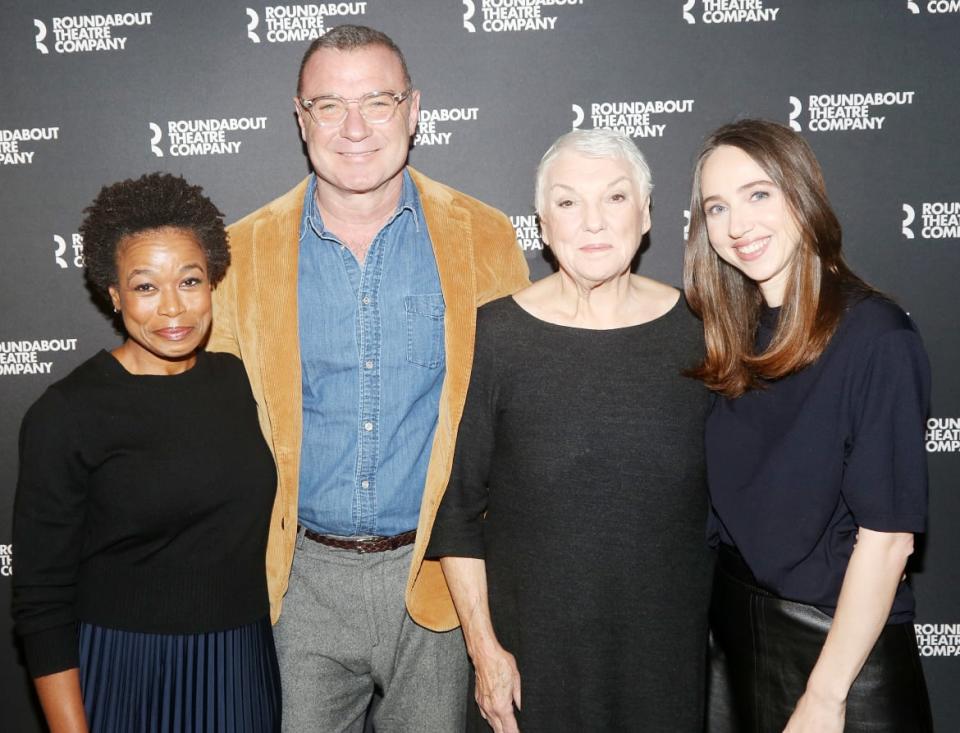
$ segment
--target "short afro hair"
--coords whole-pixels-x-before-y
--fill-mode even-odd
[[[118,283],[117,262],[118,247],[125,238],[138,233],[169,228],[184,230],[195,236],[206,258],[209,283],[214,286],[223,279],[230,262],[230,253],[222,212],[204,195],[201,187],[191,185],[180,176],[156,172],[103,187],[94,200],[84,211],[85,217],[78,230],[83,238],[84,266],[87,280],[99,296],[109,299],[109,287]]]

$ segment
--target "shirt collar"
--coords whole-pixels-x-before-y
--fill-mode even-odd
[[[303,239],[311,229],[319,238],[336,240],[336,236],[325,228],[316,200],[315,194],[317,179],[315,172],[310,178],[305,194],[299,240]],[[405,212],[409,212],[417,232],[420,233],[421,219],[422,215],[421,211],[419,194],[408,171],[405,167],[402,172],[402,186],[401,195],[396,210],[384,225],[388,226],[398,217]]]

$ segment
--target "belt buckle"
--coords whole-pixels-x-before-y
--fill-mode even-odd
[[[382,539],[378,537],[370,537],[356,540],[356,552],[359,554],[369,554],[372,550],[368,549],[368,547],[373,545]]]

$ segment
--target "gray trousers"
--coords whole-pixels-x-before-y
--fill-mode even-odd
[[[371,726],[376,733],[457,733],[464,730],[469,666],[461,631],[436,633],[419,626],[407,614],[403,597],[413,545],[387,552],[366,554],[326,547],[299,535],[288,589],[280,619],[274,630],[281,675],[283,699],[283,732],[360,733]]]

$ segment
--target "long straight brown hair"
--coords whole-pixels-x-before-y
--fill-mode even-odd
[[[828,200],[821,169],[810,147],[802,137],[783,125],[763,120],[746,119],[720,127],[709,136],[697,156],[690,207],[690,229],[685,251],[684,286],[687,301],[704,322],[706,353],[703,363],[688,373],[701,380],[711,389],[728,397],[737,397],[749,390],[762,386],[763,381],[781,378],[806,367],[818,359],[834,334],[850,294],[872,292],[870,287],[851,271],[841,256],[841,227]],[[734,146],[749,155],[781,190],[800,233],[800,242],[792,263],[779,321],[769,346],[759,354],[753,351],[763,301],[758,285],[717,255],[709,243],[701,190],[701,173],[705,160],[720,146]]]

